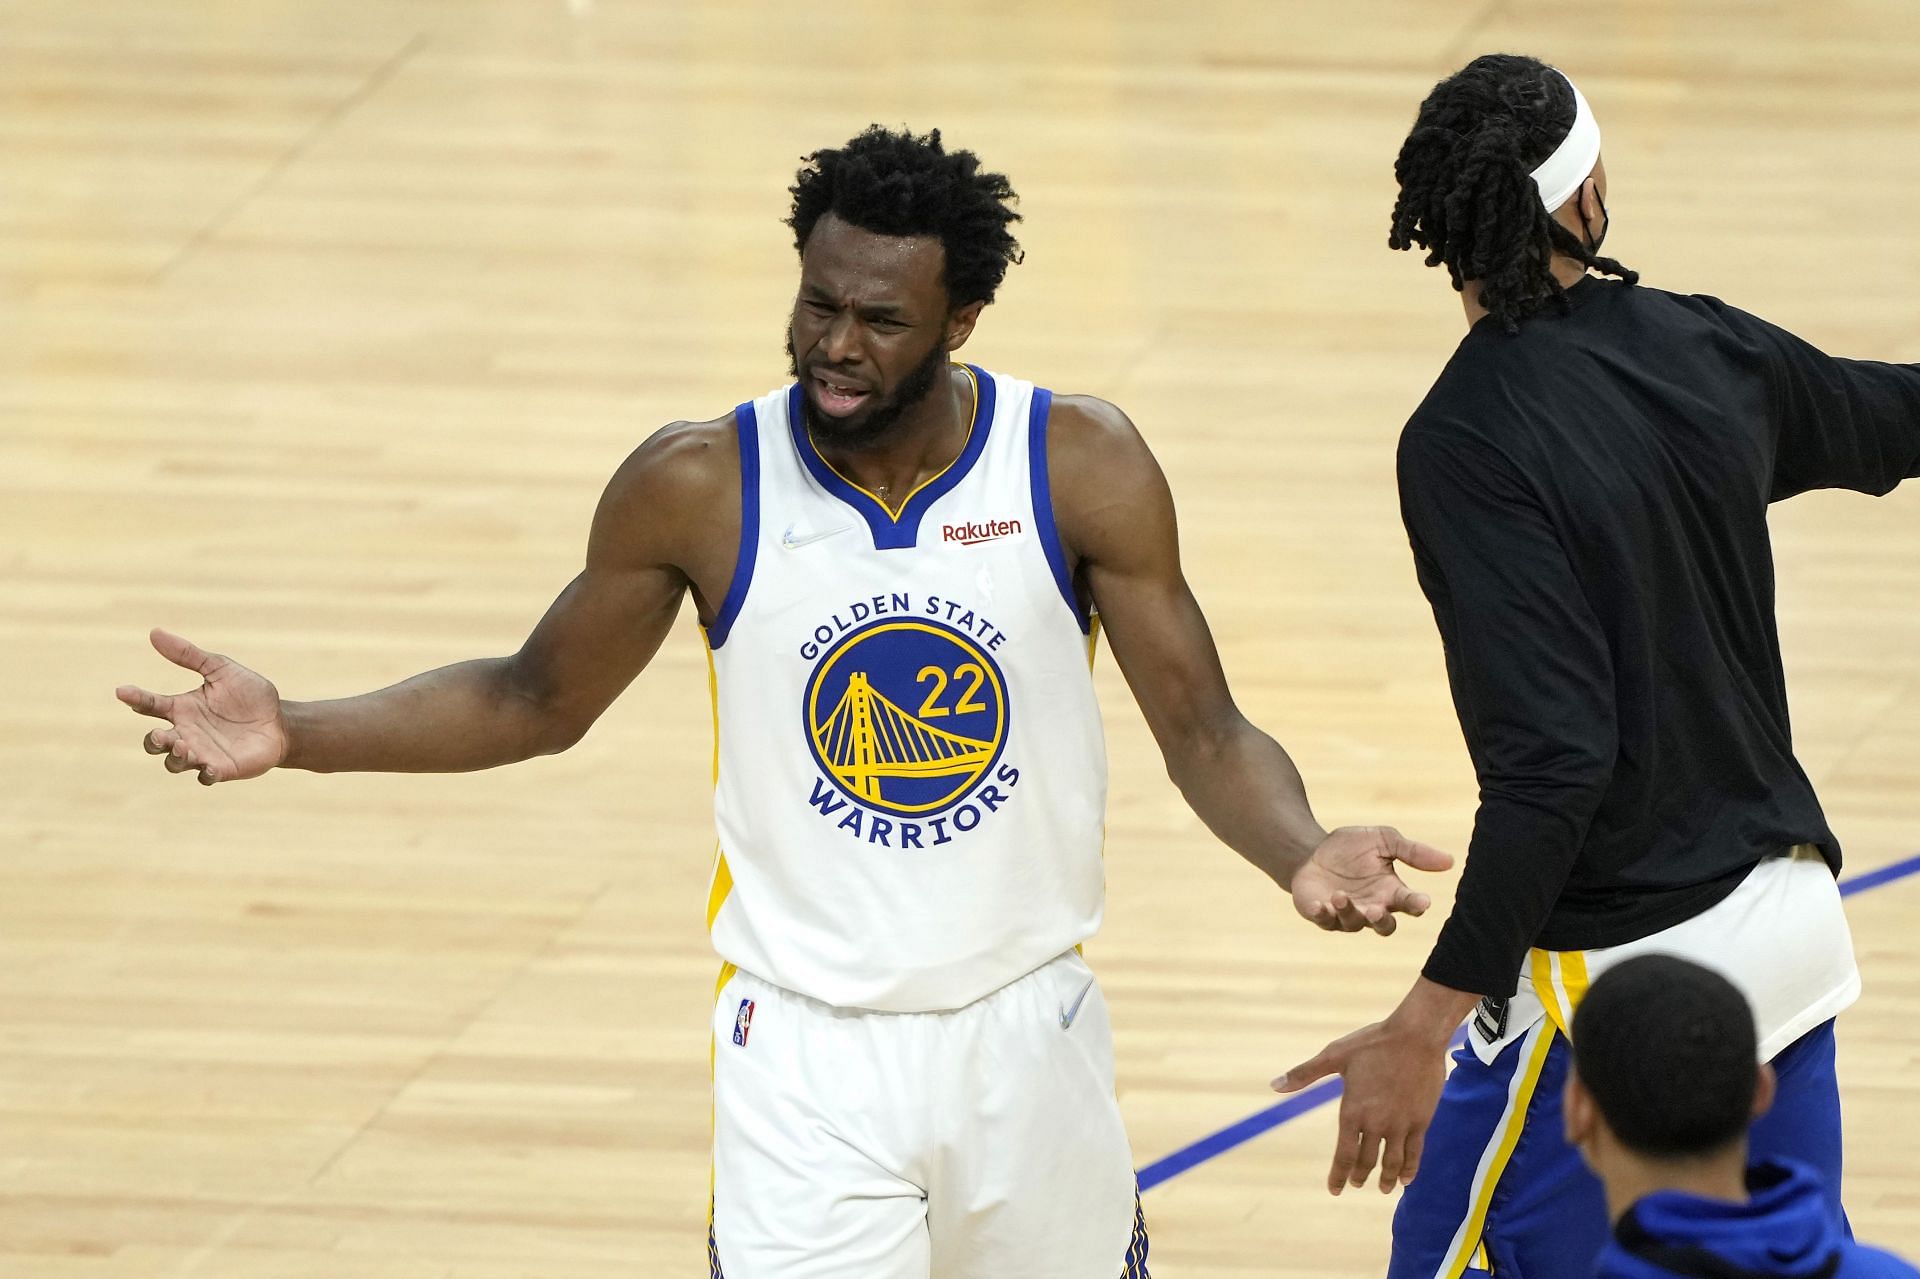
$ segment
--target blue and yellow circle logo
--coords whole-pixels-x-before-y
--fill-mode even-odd
[[[902,815],[933,814],[954,805],[992,767],[1005,742],[1008,714],[1005,686],[1000,670],[985,649],[960,632],[928,619],[879,620],[852,633],[823,656],[809,683],[805,711],[809,741],[816,760],[827,776],[861,804]]]

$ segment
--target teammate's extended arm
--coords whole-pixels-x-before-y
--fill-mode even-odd
[[[1344,1078],[1337,1141],[1327,1180],[1330,1191],[1366,1184],[1377,1162],[1383,1192],[1413,1179],[1442,1086],[1448,1039],[1480,995],[1511,994],[1527,952],[1567,880],[1586,830],[1610,783],[1617,749],[1613,671],[1607,643],[1550,522],[1525,484],[1496,454],[1452,434],[1409,430],[1400,443],[1399,470],[1403,510],[1420,573],[1444,641],[1455,704],[1480,783],[1480,805],[1453,911],[1416,984],[1388,1017],[1340,1039],[1274,1083],[1288,1093],[1334,1073]]]
[[[1232,700],[1209,629],[1181,571],[1173,500],[1159,466],[1131,423],[1112,405],[1085,396],[1055,399],[1048,437],[1049,470],[1056,518],[1074,576],[1089,592],[1113,651],[1163,753],[1169,773],[1197,815],[1223,841],[1289,891],[1300,914],[1326,929],[1394,931],[1394,912],[1422,914],[1429,900],[1400,881],[1393,867],[1397,860],[1430,871],[1450,866],[1449,856],[1382,827],[1343,828],[1329,835],[1313,817],[1298,770],[1280,745],[1246,719]]]
[[[339,700],[303,703],[283,700],[264,676],[161,630],[153,632],[153,645],[164,657],[203,676],[201,688],[172,697],[125,685],[116,695],[138,713],[171,721],[145,738],[148,753],[163,755],[169,772],[195,772],[203,785],[258,776],[277,766],[319,771],[453,772],[485,768],[571,747],[649,661],[669,629],[691,580],[686,566],[707,577],[703,547],[734,547],[738,535],[718,526],[730,513],[737,529],[737,453],[731,432],[718,424],[680,425],[659,432],[630,456],[609,484],[594,518],[584,569],[557,598],[517,654],[443,666],[382,690]]]
[[[1920,366],[1833,358],[1787,331],[1731,306],[1716,304],[1721,320],[1759,352],[1765,373],[1776,448],[1769,500],[1780,500],[1815,488],[1843,488],[1882,496],[1906,479],[1920,477]]]

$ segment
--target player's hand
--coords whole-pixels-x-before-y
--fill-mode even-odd
[[[1348,1185],[1363,1187],[1378,1164],[1380,1189],[1384,1194],[1415,1179],[1426,1132],[1431,1123],[1445,1080],[1446,1040],[1401,1027],[1391,1018],[1336,1039],[1314,1057],[1271,1082],[1276,1092],[1293,1093],[1328,1075],[1339,1075],[1344,1081],[1335,1149],[1327,1180],[1328,1191],[1336,1196]]]
[[[205,652],[183,638],[156,628],[149,637],[155,649],[169,660],[203,677],[200,689],[170,697],[127,684],[116,689],[116,697],[139,714],[167,720],[170,726],[150,731],[142,741],[147,753],[162,756],[169,773],[195,772],[202,785],[258,777],[286,759],[289,741],[279,696],[272,682],[226,657]]]
[[[1324,930],[1350,932],[1368,928],[1382,935],[1390,935],[1397,927],[1396,912],[1419,916],[1431,905],[1428,894],[1411,889],[1398,877],[1396,862],[1425,871],[1444,871],[1454,863],[1450,854],[1407,838],[1391,827],[1344,827],[1332,831],[1294,875],[1289,886],[1297,913]]]

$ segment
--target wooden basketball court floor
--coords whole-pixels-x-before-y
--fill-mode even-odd
[[[207,792],[145,758],[114,684],[179,687],[142,638],[161,623],[259,667],[292,696],[345,695],[454,659],[510,651],[576,566],[600,483],[637,440],[669,419],[711,416],[778,383],[795,260],[781,219],[797,158],[875,121],[939,127],[1015,180],[1027,253],[966,352],[980,363],[1121,403],[1152,439],[1180,499],[1189,570],[1245,707],[1295,752],[1325,821],[1387,821],[1459,850],[1474,792],[1392,494],[1394,435],[1462,331],[1444,280],[1384,246],[1393,154],[1425,90],[1477,51],[1529,50],[1572,70],[1604,125],[1619,255],[1660,287],[1724,295],[1842,354],[1919,360],[1920,21],[1905,1],[1574,4],[1531,0],[755,6],[561,0],[0,0],[0,1274],[12,1279],[543,1279],[699,1272],[707,1191],[708,695],[691,618],[629,694],[573,753],[493,774],[446,778],[282,775]],[[1121,1099],[1143,1165],[1271,1102],[1266,1079],[1392,1003],[1421,962],[1436,920],[1387,940],[1317,935],[1185,811],[1109,661],[1098,672],[1113,750],[1109,923],[1089,949],[1116,1011]],[[1920,485],[1885,500],[1821,493],[1776,510],[1781,617],[1799,744],[1857,873],[1920,852]],[[1333,1122],[1324,1107],[1147,1193],[1162,1276],[1361,1276],[1380,1272],[1391,1201],[1320,1189]],[[1861,1233],[1919,1251],[1920,879],[1850,900],[1867,990],[1841,1030],[1853,1213]]]

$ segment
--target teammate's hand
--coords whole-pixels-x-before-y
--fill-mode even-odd
[[[1380,1189],[1384,1194],[1413,1181],[1420,1161],[1425,1132],[1430,1125],[1445,1081],[1446,1041],[1402,1027],[1391,1019],[1364,1027],[1331,1043],[1316,1056],[1271,1083],[1276,1092],[1293,1093],[1324,1077],[1337,1074],[1344,1080],[1335,1150],[1327,1181],[1329,1192],[1337,1196],[1347,1184],[1362,1188],[1378,1163]]]
[[[1454,863],[1450,854],[1407,838],[1391,827],[1342,827],[1331,832],[1293,876],[1290,889],[1295,908],[1305,919],[1328,931],[1353,932],[1367,927],[1384,936],[1396,929],[1395,913],[1422,915],[1431,903],[1428,895],[1409,888],[1397,875],[1396,861],[1424,871],[1444,871]]]
[[[203,785],[259,776],[286,760],[289,740],[279,696],[272,682],[223,656],[207,653],[180,636],[156,628],[149,637],[155,649],[169,660],[204,677],[200,689],[170,697],[130,685],[118,687],[116,697],[139,714],[169,720],[169,726],[148,732],[142,743],[149,754],[164,756],[165,767],[172,773],[195,772]]]

